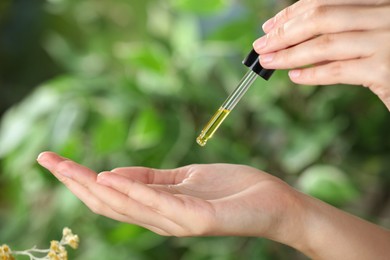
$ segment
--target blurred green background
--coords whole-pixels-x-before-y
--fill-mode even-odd
[[[274,174],[301,190],[375,223],[390,227],[390,126],[389,113],[379,99],[365,88],[353,86],[337,86],[323,87],[294,85],[288,79],[286,71],[277,71],[268,83],[259,78],[207,146],[201,149],[194,141],[204,124],[224,100],[246,71],[241,61],[251,48],[252,41],[262,34],[261,23],[292,2],[277,0],[179,0],[175,1],[153,0],[134,1],[128,0],[0,0],[0,244],[7,243],[14,249],[24,249],[34,246],[47,247],[50,240],[60,238],[62,227],[68,226],[81,237],[81,248],[70,252],[71,259],[306,259],[301,254],[286,246],[260,238],[171,238],[161,237],[139,227],[116,222],[93,214],[53,177],[36,164],[35,158],[41,151],[52,150],[99,171],[121,166],[140,165],[158,168],[169,168],[195,163],[225,162],[250,165]]]

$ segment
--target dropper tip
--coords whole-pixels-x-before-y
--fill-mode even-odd
[[[207,142],[207,138],[205,138],[205,137],[201,135],[197,137],[196,141],[199,145],[203,147],[205,146]]]

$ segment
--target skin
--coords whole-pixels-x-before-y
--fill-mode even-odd
[[[226,164],[190,165],[175,169],[163,170],[140,167],[131,167],[119,168],[97,174],[92,170],[51,152],[44,152],[39,155],[38,162],[48,170],[95,213],[123,222],[139,225],[161,235],[182,237],[187,236],[252,236],[263,237],[280,242],[295,248],[313,259],[386,259],[390,254],[390,231],[355,217],[297,191],[279,179],[262,171],[247,166]]]
[[[260,55],[260,62],[263,67],[271,69],[290,69],[289,76],[292,81],[299,84],[318,85],[327,85],[340,83],[365,86],[375,93],[390,111],[390,0],[301,0],[283,10],[263,24],[265,35],[254,42],[253,47]]]
[[[255,236],[268,238],[288,245],[315,259],[340,259],[344,260],[375,259],[390,259],[390,231],[349,214],[297,191],[279,179],[262,171],[247,166],[224,164],[191,165],[175,169],[161,170],[142,167],[130,167],[120,168],[98,174],[86,167],[51,152],[44,152],[38,156],[38,162],[48,170],[95,213],[123,222],[139,225],[163,236]],[[291,80],[300,84],[324,85],[342,83],[366,86],[381,99],[390,111],[390,0],[302,0],[283,10],[263,25],[266,35],[255,41],[254,48],[260,55],[260,61],[263,67],[273,69],[292,69],[289,73]]]
[[[261,233],[271,237],[275,235],[274,225],[282,216],[285,207],[298,208],[296,201],[297,192],[279,179],[250,167],[241,165],[216,164],[206,165],[192,165],[170,170],[161,170],[142,167],[132,167],[118,168],[111,171],[103,172],[98,175],[91,170],[50,152],[40,154],[38,159],[39,163],[50,171],[62,182],[94,212],[120,221],[137,224],[162,235],[176,236],[211,235],[237,235],[256,236]],[[261,194],[262,200],[252,199]],[[258,216],[255,220],[250,217],[254,215]],[[284,203],[274,203],[275,200]]]

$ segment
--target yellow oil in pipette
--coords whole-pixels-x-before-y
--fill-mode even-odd
[[[197,143],[201,146],[205,146],[207,142],[213,135],[228,115],[230,112],[230,110],[225,109],[222,107],[220,107],[203,129],[200,135],[196,138]]]
[[[200,134],[196,139],[197,143],[201,146],[205,146],[208,140],[213,137],[214,134],[219,127],[236,105],[249,88],[253,83],[258,75],[267,80],[270,78],[274,70],[265,69],[260,65],[259,61],[259,57],[257,53],[252,49],[248,56],[244,59],[243,64],[247,66],[249,69],[238,85],[225,101],[222,105],[212,117],[202,130]]]
[[[213,135],[228,115],[233,109],[252,84],[256,78],[257,74],[251,70],[249,70],[242,79],[236,88],[229,96],[209,121],[203,129],[197,139],[197,143],[201,146],[205,146],[207,142]]]

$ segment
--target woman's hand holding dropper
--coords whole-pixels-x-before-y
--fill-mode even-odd
[[[260,55],[260,62],[263,67],[271,69],[291,69],[289,75],[292,81],[299,84],[326,85],[340,83],[365,86],[378,96],[390,111],[390,0],[301,0],[283,10],[263,24],[263,29],[266,35],[254,41],[254,48]]]

